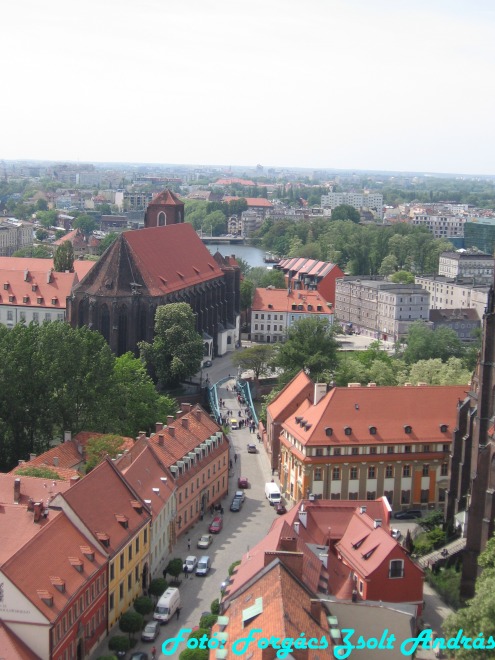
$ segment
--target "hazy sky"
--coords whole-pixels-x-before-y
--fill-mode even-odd
[[[494,0],[157,0],[4,0],[0,9],[3,96],[0,112],[0,159],[40,159],[241,165],[272,165],[317,168],[347,168],[495,174],[495,4]]]

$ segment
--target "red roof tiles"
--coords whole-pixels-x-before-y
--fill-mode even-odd
[[[311,291],[307,290],[299,291],[294,290],[290,292],[286,289],[279,289],[257,288],[254,294],[252,306],[252,311],[277,312],[283,312],[288,313],[294,311],[302,312],[306,315],[333,315],[333,309],[329,307],[321,294],[316,291]],[[293,310],[293,305],[296,305],[296,310]]]

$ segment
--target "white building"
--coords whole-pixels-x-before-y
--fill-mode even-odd
[[[14,218],[4,218],[0,220],[0,256],[10,256],[15,252],[23,248],[32,246],[34,238],[33,228],[33,224],[20,221]]]
[[[491,255],[480,252],[473,252],[466,251],[462,252],[445,252],[440,255],[438,274],[447,278],[472,278],[475,280],[484,280],[492,282],[494,274],[494,259]]]
[[[444,214],[429,214],[422,212],[414,212],[412,218],[411,223],[415,226],[426,226],[436,239],[452,237],[462,237],[464,234],[464,227],[467,217]]]
[[[352,206],[358,210],[370,210],[375,212],[381,220],[383,217],[383,194],[369,191],[365,191],[361,193],[347,192],[331,192],[326,195],[322,195],[321,200],[321,206],[331,208],[332,210],[336,207],[344,204]]]
[[[476,310],[480,319],[482,319],[487,305],[489,291],[490,287],[488,283],[484,284],[474,284],[468,281],[458,281],[441,276],[415,276],[415,283],[419,285],[428,291],[430,295],[430,309],[455,309],[472,308]]]

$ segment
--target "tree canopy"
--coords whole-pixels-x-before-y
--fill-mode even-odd
[[[73,272],[74,256],[74,251],[72,243],[67,240],[61,243],[57,248],[54,255],[54,268],[56,272]]]
[[[83,214],[74,220],[72,224],[74,229],[79,229],[82,234],[87,237],[91,235],[97,228],[97,224],[95,219],[89,215]]]
[[[442,362],[446,362],[450,357],[461,357],[465,351],[461,341],[455,331],[448,328],[438,328],[434,330],[429,327],[422,321],[417,321],[411,324],[407,337],[407,345],[403,355],[405,362],[409,364],[415,363],[421,360],[425,360],[439,358]]]
[[[331,221],[342,220],[351,220],[352,222],[359,223],[360,219],[360,213],[352,205],[343,204],[336,207],[332,210],[331,217]]]
[[[274,346],[271,344],[256,344],[232,355],[232,363],[235,368],[240,367],[243,371],[252,370],[256,379],[263,375],[269,373],[271,364],[274,354]]]
[[[141,354],[147,365],[153,369],[160,382],[164,386],[175,386],[185,379],[197,373],[200,368],[204,350],[202,337],[195,330],[195,318],[191,307],[186,303],[173,303],[158,307],[155,317],[155,335],[153,343],[141,342],[140,346]]]

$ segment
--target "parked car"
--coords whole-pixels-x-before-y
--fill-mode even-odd
[[[231,430],[236,430],[239,428],[238,424],[238,420],[234,418],[233,417],[230,421],[230,426]]]
[[[256,445],[254,444],[248,444],[247,447],[247,452],[250,453],[254,453],[254,454],[258,453],[258,450]]]
[[[213,538],[210,534],[206,534],[201,536],[197,543],[197,547],[203,549],[204,549],[208,548],[211,544],[213,540]]]
[[[223,526],[223,521],[221,516],[215,516],[212,522],[209,527],[209,532],[212,533],[218,533],[222,530]]]
[[[195,571],[197,564],[197,557],[195,556],[187,556],[183,565],[183,569],[185,573],[192,573]]]
[[[275,510],[275,512],[279,515],[285,514],[287,511],[286,506],[281,503],[279,503],[274,506]]]
[[[148,660],[149,658],[148,654],[145,652],[133,652],[131,655],[129,660]]]
[[[238,480],[238,488],[242,488],[245,489],[249,488],[249,484],[248,479],[247,477],[239,477]]]
[[[238,512],[241,510],[242,506],[242,501],[238,498],[234,498],[230,506],[230,511],[234,512]]]
[[[412,510],[402,511],[396,512],[394,515],[395,519],[412,520],[412,519],[421,518],[421,510],[411,509]]]
[[[235,492],[234,497],[240,499],[243,504],[245,500],[245,495],[243,491],[241,490],[239,490]]]
[[[402,535],[400,530],[394,528],[392,529],[391,530],[391,534],[394,539],[398,540],[400,539]]]
[[[160,625],[161,625],[159,621],[152,621],[147,623],[141,635],[141,641],[154,641],[158,635],[160,631]]]

